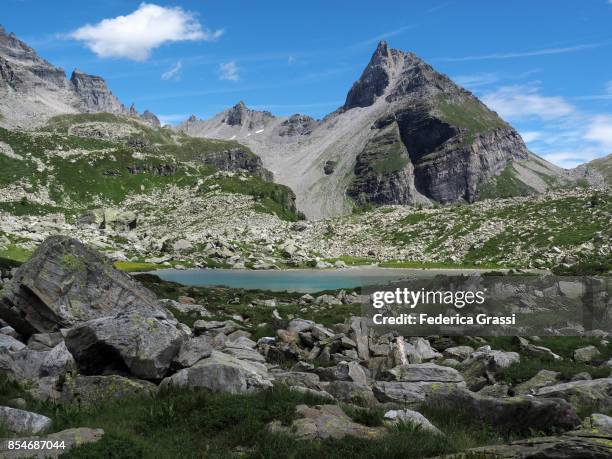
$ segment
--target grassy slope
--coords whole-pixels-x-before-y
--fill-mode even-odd
[[[43,214],[58,211],[76,215],[86,209],[100,206],[96,201],[109,205],[117,205],[129,194],[146,192],[172,184],[192,188],[200,179],[208,177],[216,170],[212,167],[199,164],[194,160],[201,156],[241,146],[235,142],[188,138],[185,134],[176,136],[166,129],[149,127],[134,120],[109,114],[65,115],[52,118],[44,133],[38,134],[11,131],[0,128],[0,140],[10,145],[15,153],[22,156],[24,160],[13,159],[0,154],[0,186],[6,186],[17,181],[26,181],[33,192],[46,185],[49,189],[49,196],[57,205],[35,205],[21,206],[11,202],[0,202],[0,208],[18,214]],[[291,204],[292,191],[286,187],[253,177],[245,183],[231,178],[215,178],[223,191],[256,196],[260,199],[257,209],[263,212],[276,214],[281,218],[295,220],[299,217]],[[129,146],[130,139],[125,141],[94,139],[69,135],[68,130],[74,124],[94,121],[120,123],[139,130],[138,138],[148,146],[138,148]],[[173,164],[178,168],[174,175],[162,176],[147,172],[132,175],[127,167],[151,168]],[[56,154],[46,155],[46,151],[69,150],[82,149],[86,153],[64,158]],[[134,151],[146,154],[134,159]]]
[[[422,237],[423,233],[433,234],[424,250],[428,253],[435,253],[450,238],[459,238],[477,230],[488,222],[499,221],[504,223],[504,228],[480,245],[473,246],[463,261],[467,264],[478,262],[492,265],[504,262],[507,253],[512,253],[522,248],[548,249],[553,246],[564,247],[578,245],[592,240],[596,232],[610,232],[609,221],[612,211],[612,196],[596,193],[591,196],[583,197],[567,197],[541,201],[526,201],[504,206],[497,206],[484,212],[473,206],[466,205],[445,207],[434,213],[415,212],[400,222],[400,227],[390,232],[386,238],[398,244],[409,243]],[[456,223],[450,227],[446,225],[452,216]]]

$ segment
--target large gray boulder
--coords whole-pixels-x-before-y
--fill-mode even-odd
[[[82,373],[87,374],[99,374],[106,371],[119,372],[126,371],[139,378],[157,380],[165,376],[183,343],[187,338],[187,334],[176,326],[176,321],[166,319],[165,314],[149,315],[135,311],[120,314],[114,317],[105,317],[91,320],[71,328],[66,337],[66,345],[76,360]]]
[[[612,378],[601,378],[592,380],[581,380],[558,384],[541,388],[534,393],[538,397],[550,397],[561,398],[567,401],[578,410],[583,409],[595,409],[599,410],[612,409]]]
[[[0,423],[10,431],[15,434],[36,434],[41,432],[50,428],[52,424],[52,420],[45,416],[39,414],[4,406],[0,406]]]
[[[117,315],[122,312],[138,310],[140,314],[170,314],[159,305],[154,294],[136,281],[130,276],[114,268],[110,260],[77,240],[63,236],[52,236],[42,243],[27,262],[20,267],[6,286],[0,299],[0,317],[22,334],[28,336],[35,333],[57,331],[61,328],[67,328],[97,318]]]
[[[546,432],[551,431],[566,431],[577,427],[581,422],[574,409],[569,403],[561,399],[549,399],[526,396],[508,397],[490,397],[462,389],[452,391],[431,391],[424,405],[441,407],[446,410],[467,413],[471,417],[478,419],[501,430],[513,432],[529,432],[530,430]]]
[[[425,363],[421,364],[413,364],[401,365],[386,371],[381,379],[389,381],[414,382],[431,382],[454,383],[461,383],[464,381],[463,377],[458,371],[451,367],[443,366],[430,363]]]
[[[67,374],[76,370],[76,364],[74,359],[63,341],[50,350],[40,351],[31,349],[27,347],[15,352],[9,352],[4,354],[1,367],[7,366],[4,369],[10,372],[20,380],[34,380],[49,377],[58,378],[63,377]]]
[[[62,386],[62,391],[60,397],[60,401],[65,402],[76,402],[82,405],[94,405],[100,403],[104,403],[112,399],[141,394],[150,394],[156,392],[157,386],[150,382],[141,380],[130,379],[117,375],[99,376],[87,376],[79,375],[75,377],[67,379]]]
[[[296,408],[297,419],[292,422],[290,426],[285,426],[279,421],[275,421],[268,425],[269,430],[273,432],[284,433],[292,435],[299,440],[340,439],[347,436],[361,438],[370,439],[378,437],[384,434],[388,430],[384,427],[367,427],[353,421],[342,409],[339,405],[318,405],[311,407],[304,405],[298,405]]]
[[[161,384],[162,388],[168,387],[191,388],[199,387],[208,389],[215,392],[224,392],[236,394],[252,392],[272,387],[272,381],[265,365],[256,362],[240,360],[230,355],[217,351],[213,351],[210,357],[201,360],[192,366],[179,371],[173,375],[163,380]]]

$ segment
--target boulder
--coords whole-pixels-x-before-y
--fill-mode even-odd
[[[189,368],[181,370],[162,381],[161,387],[203,387],[215,392],[240,393],[247,393],[272,387],[272,382],[265,366],[254,362],[240,360],[227,354],[217,351],[213,351],[210,357],[201,360]]]
[[[169,314],[157,301],[155,295],[128,275],[114,268],[110,260],[75,239],[62,236],[52,236],[40,245],[28,261],[18,269],[3,291],[4,297],[0,299],[0,317],[26,337],[33,334],[57,331],[62,328],[67,328],[97,318],[116,315],[121,312],[137,310],[142,314]]]
[[[420,338],[415,338],[406,343],[406,352],[409,362],[413,364],[416,364],[441,357],[442,355],[433,349],[430,344],[426,339],[418,337]]]
[[[213,348],[207,337],[202,336],[200,337],[194,337],[184,342],[183,343],[178,353],[175,357],[172,364],[178,368],[186,368],[191,366],[201,359],[208,357],[212,354]]]
[[[12,408],[4,406],[0,406],[0,424],[2,425],[14,434],[36,434],[41,432],[50,428],[52,424],[52,420],[45,416],[20,409]]]
[[[578,362],[589,362],[591,361],[600,355],[600,351],[596,347],[591,345],[575,350],[573,355],[575,360]]]
[[[462,361],[468,359],[475,350],[470,346],[456,346],[447,348],[443,351],[443,355],[448,358],[453,359],[457,359],[455,360]]]
[[[566,431],[577,427],[581,422],[572,406],[563,399],[548,399],[526,396],[509,397],[505,398],[484,396],[464,389],[459,389],[452,391],[435,391],[430,393],[424,404],[431,407],[442,407],[444,410],[462,412],[473,418],[479,419],[489,425],[494,425],[498,430],[513,432],[528,432],[532,430],[545,432],[554,431]]]
[[[9,351],[17,351],[23,349],[26,345],[13,337],[8,335],[0,334],[0,351],[6,350]]]
[[[394,424],[401,422],[411,424],[417,428],[421,429],[424,431],[439,435],[445,435],[424,416],[419,412],[407,409],[401,410],[389,410],[384,415],[384,419],[389,421]]]
[[[382,403],[388,403],[403,407],[419,408],[433,393],[451,393],[455,391],[463,389],[466,385],[463,383],[422,382],[376,381],[372,387],[373,392],[377,400]]]
[[[366,360],[369,358],[369,343],[367,322],[367,318],[364,317],[352,316],[349,321],[350,325],[350,337],[355,341],[359,358]]]
[[[599,459],[609,459],[612,454],[611,442],[612,438],[609,434],[595,431],[584,431],[568,432],[560,436],[538,437],[514,441],[507,444],[483,446],[465,451],[461,457],[475,457],[505,459],[524,459],[528,458],[547,459],[574,459],[578,458]]]
[[[334,381],[329,383],[322,383],[322,387],[327,392],[331,394],[334,398],[343,402],[352,404],[372,406],[377,404],[377,400],[371,388],[365,384],[361,384],[350,381]]]
[[[550,398],[548,397],[560,398],[569,402],[576,410],[587,409],[612,409],[612,378],[599,378],[601,379],[585,380],[563,383],[550,386],[544,387],[536,391],[535,395],[538,397]]]
[[[9,360],[10,370],[18,378],[32,380],[48,377],[56,378],[65,376],[67,373],[72,372],[76,369],[76,364],[74,359],[63,341],[50,350],[44,351],[33,350],[26,347],[16,352],[10,353],[6,356]]]
[[[437,365],[432,363],[426,363],[422,364],[410,364],[398,366],[384,372],[382,379],[389,381],[412,382],[431,382],[454,383],[462,383],[464,380],[462,375],[456,370],[450,367]]]
[[[597,413],[593,413],[588,420],[590,425],[594,428],[600,429],[612,432],[612,417],[604,414]]]
[[[160,379],[164,377],[187,336],[185,332],[177,328],[176,323],[166,319],[165,314],[157,315],[147,315],[135,312],[120,314],[114,317],[108,317],[91,320],[70,329],[66,337],[66,345],[76,360],[83,374],[99,374],[106,371],[119,372],[127,371],[138,378],[147,379]]]
[[[544,369],[538,372],[537,374],[527,381],[517,385],[514,389],[516,394],[526,394],[533,393],[540,388],[552,385],[558,382],[560,373]]]
[[[140,394],[148,394],[155,393],[157,389],[156,385],[150,382],[141,380],[131,379],[117,375],[99,376],[88,376],[78,375],[73,378],[69,378],[64,382],[60,396],[60,401],[73,403],[74,402],[84,405],[92,405],[106,402],[111,399]]]
[[[10,438],[14,441],[29,443],[30,442],[50,442],[51,445],[57,442],[63,442],[65,448],[54,448],[40,449],[36,451],[24,449],[7,450],[4,446],[6,440],[2,440],[0,444],[3,448],[2,453],[2,458],[9,459],[25,458],[32,459],[33,457],[43,459],[57,458],[74,448],[84,444],[93,443],[97,442],[103,437],[104,433],[103,429],[80,428],[73,428],[43,436],[36,436],[21,438]]]
[[[300,440],[308,440],[341,439],[347,436],[368,439],[377,438],[384,434],[387,429],[383,427],[367,427],[355,422],[337,405],[318,405],[311,407],[304,405],[297,405],[296,410],[298,419],[294,420],[289,426],[285,426],[279,421],[275,421],[269,424],[268,428],[271,432],[289,434]]]

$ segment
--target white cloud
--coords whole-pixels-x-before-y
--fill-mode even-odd
[[[612,94],[612,80],[610,81],[608,81],[606,85],[606,91],[608,94]],[[610,0],[611,1],[612,3],[612,0]]]
[[[459,57],[449,57],[437,58],[434,60],[450,62],[458,62],[482,60],[495,60],[542,56],[547,55],[562,54],[580,51],[599,47],[606,45],[603,43],[595,43],[591,44],[587,44],[566,47],[552,48],[546,48],[537,50],[518,52],[494,53],[490,54]]]
[[[524,132],[519,133],[523,139],[526,143],[532,142],[541,138],[542,137],[542,133],[537,131],[528,131]]]
[[[170,42],[204,40],[212,41],[222,36],[223,30],[208,30],[203,28],[196,18],[195,14],[184,10],[179,7],[163,7],[153,4],[141,3],[137,10],[127,15],[103,20],[93,25],[88,24],[72,32],[68,37],[81,41],[99,57],[117,57],[140,61],[146,60],[151,54],[152,50],[166,43]]]
[[[173,79],[177,80],[180,79],[180,75],[182,67],[182,62],[180,59],[175,65],[161,75],[162,80],[169,80]]]
[[[226,63],[220,63],[218,72],[220,80],[227,80],[231,81],[236,82],[240,79],[237,66],[234,60]]]
[[[188,114],[169,114],[165,115],[157,115],[159,120],[162,125],[170,124],[171,125],[178,124],[186,120],[189,116]]]
[[[570,169],[596,158],[599,156],[590,151],[563,151],[558,153],[543,154],[542,157],[546,160],[563,168]]]
[[[600,115],[593,118],[591,123],[588,127],[585,134],[585,139],[598,143],[602,146],[602,148],[612,149],[612,116],[606,115]]]
[[[526,86],[504,86],[493,92],[485,94],[482,98],[485,104],[500,114],[504,118],[512,120],[517,120],[531,118],[552,119],[559,118],[570,115],[575,112],[575,108],[562,97],[550,96],[544,96],[540,94],[538,87]]]
[[[465,87],[472,88],[489,85],[496,82],[500,79],[498,75],[493,73],[483,73],[479,74],[475,74],[459,75],[451,79],[460,85]]]

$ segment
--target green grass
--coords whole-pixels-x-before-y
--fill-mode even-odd
[[[479,190],[480,199],[503,198],[507,198],[517,196],[526,196],[537,193],[535,190],[524,183],[518,178],[512,162],[509,162],[500,174],[492,178],[481,186]]]
[[[494,129],[507,127],[506,123],[494,113],[476,99],[466,99],[459,103],[454,101],[447,101],[440,97],[436,101],[436,107],[443,121],[467,131],[465,142],[470,144],[476,134],[487,132]]]
[[[504,267],[494,263],[479,264],[471,263],[434,262],[427,262],[404,260],[393,260],[379,263],[379,267],[392,268],[421,269],[499,269]]]
[[[157,264],[153,263],[142,262],[120,261],[116,261],[114,264],[115,267],[120,270],[126,272],[145,272],[152,271],[163,268],[163,267]]]
[[[457,452],[466,448],[498,442],[508,437],[460,413],[450,413],[442,408],[432,409],[425,415],[447,435],[443,438],[408,424],[398,424],[378,439],[363,439],[347,437],[341,440],[299,441],[290,435],[268,433],[266,426],[272,421],[279,421],[286,426],[296,419],[295,407],[299,404],[315,405],[329,402],[312,396],[299,394],[281,386],[262,392],[245,395],[216,394],[203,390],[179,390],[165,391],[153,396],[132,396],[91,405],[40,403],[29,398],[16,383],[9,383],[4,376],[0,376],[0,402],[19,396],[26,397],[28,409],[52,417],[54,431],[75,427],[103,428],[106,433],[99,442],[78,447],[66,453],[63,457],[75,459],[99,457],[116,458],[224,458],[235,457],[238,450],[243,451],[243,458],[275,458],[280,457],[303,458],[321,457],[330,458],[344,458],[348,455],[357,458],[420,458]],[[382,424],[382,411],[344,406],[354,419],[367,425],[378,426]]]
[[[366,257],[346,256],[339,256],[341,257],[329,258],[323,260],[332,263],[339,261],[343,261],[346,265],[351,266],[359,266],[370,265],[376,262],[371,258]]]
[[[11,244],[4,250],[0,250],[0,259],[4,259],[14,263],[22,263],[26,261],[30,256],[32,252],[31,252],[16,245]]]
[[[564,359],[560,361],[550,361],[521,355],[520,361],[503,370],[498,379],[510,384],[515,385],[528,380],[534,376],[542,369],[559,372],[561,380],[567,381],[576,374],[583,372],[587,372],[594,378],[608,377],[610,373],[610,368],[585,363],[573,362],[573,354],[575,349],[591,345],[597,347],[601,354],[596,361],[605,361],[612,358],[612,343],[605,346],[601,344],[601,339],[584,337],[562,336],[564,337],[541,337],[541,340],[532,344],[546,347]],[[519,352],[519,347],[511,337],[487,337],[487,341],[495,349]]]

